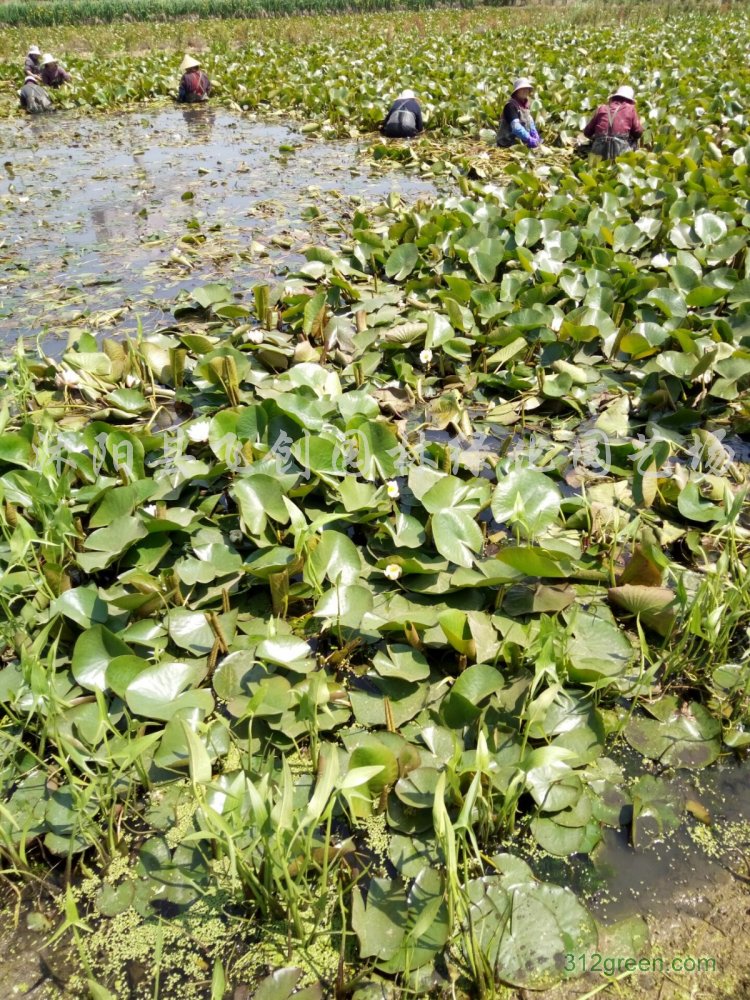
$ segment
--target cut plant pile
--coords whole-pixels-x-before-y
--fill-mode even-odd
[[[738,101],[746,82],[721,84],[710,103],[680,65],[674,24],[648,45],[651,73],[673,83],[645,100],[657,148],[610,164],[540,160],[512,152],[502,188],[459,176],[460,195],[404,208],[397,200],[351,218],[341,249],[311,248],[303,267],[275,285],[256,284],[250,306],[223,283],[201,285],[177,299],[169,327],[125,340],[78,335],[59,362],[20,347],[6,366],[0,462],[3,750],[0,840],[7,865],[28,874],[42,861],[66,873],[92,868],[103,880],[90,919],[185,919],[213,901],[228,915],[250,916],[265,964],[253,976],[294,963],[263,984],[264,995],[372,993],[385,978],[426,994],[491,994],[496,982],[540,990],[567,976],[565,954],[595,951],[602,928],[571,890],[534,878],[533,855],[593,854],[605,828],[627,826],[637,849],[700,816],[700,803],[681,801],[667,780],[670,768],[701,768],[750,746],[750,527],[747,504],[750,349],[749,151]],[[221,954],[207,945],[208,973],[186,969],[180,996],[211,986],[222,997],[227,973]],[[691,58],[714,30],[737,31],[745,16],[677,22],[697,35]],[[64,925],[84,937],[81,892],[67,884]],[[644,945],[640,921],[612,929],[623,955]],[[616,756],[619,737],[644,758],[643,774],[627,777]],[[705,102],[705,129],[694,128],[698,96]],[[368,120],[365,83],[354,98]],[[252,977],[240,958],[229,978]],[[122,996],[122,976],[100,984]]]

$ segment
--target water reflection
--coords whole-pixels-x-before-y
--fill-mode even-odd
[[[284,123],[257,123],[219,108],[194,106],[92,118],[61,112],[41,122],[0,121],[1,170],[2,236],[13,249],[10,260],[0,260],[0,344],[14,341],[21,332],[62,329],[105,313],[102,329],[115,336],[141,322],[146,333],[158,327],[179,290],[221,279],[247,287],[301,261],[293,249],[327,238],[304,213],[312,199],[324,216],[344,217],[361,198],[377,203],[396,190],[407,202],[434,192],[432,183],[395,173],[379,177],[362,168],[357,143],[304,140]],[[124,295],[133,300],[133,309],[117,320],[117,329],[110,328],[105,315],[122,304]],[[279,147],[291,144],[298,150],[279,170]],[[253,241],[259,241],[268,252],[247,251]],[[290,249],[278,250],[273,241],[279,236]],[[70,289],[86,287],[85,302]]]
[[[211,137],[216,120],[216,110],[208,105],[195,105],[182,109],[182,115],[190,138],[196,142],[207,142]]]

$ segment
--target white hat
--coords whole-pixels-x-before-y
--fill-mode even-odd
[[[185,72],[191,69],[200,67],[200,61],[196,57],[186,54],[185,55],[180,66],[180,71]]]
[[[38,77],[37,77],[33,74],[30,73],[25,76],[24,83],[29,82],[39,83],[38,82]]]
[[[28,54],[31,55],[40,55],[41,51],[37,45],[32,45],[29,47]]]
[[[41,64],[43,66],[57,62],[57,59],[53,55],[49,53],[45,53],[42,59]]]
[[[623,85],[618,88],[618,90],[612,94],[610,99],[619,97],[631,102],[634,102],[635,96],[633,88],[628,85]]]
[[[513,88],[511,93],[514,94],[519,90],[524,89],[533,89],[533,85],[532,81],[528,78],[524,77],[520,77],[515,80],[513,84]]]
[[[405,89],[400,94],[397,99],[401,100],[410,99],[414,99],[416,95],[414,91],[410,89]]]

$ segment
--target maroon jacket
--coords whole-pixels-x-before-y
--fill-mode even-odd
[[[590,139],[598,135],[608,135],[610,114],[612,118],[612,135],[627,136],[633,142],[637,141],[644,131],[634,104],[624,99],[616,99],[599,107],[583,130],[586,137]]]
[[[56,88],[72,80],[71,75],[58,65],[49,64],[41,68],[41,78],[44,85],[49,87]]]
[[[178,101],[186,103],[193,103],[205,100],[210,95],[211,89],[211,85],[207,74],[201,70],[195,68],[186,72],[181,79],[179,88]]]

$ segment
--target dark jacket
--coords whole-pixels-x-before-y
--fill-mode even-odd
[[[31,114],[46,112],[53,110],[53,104],[43,88],[38,84],[27,81],[19,92],[20,103],[23,109]]]
[[[181,78],[178,95],[178,101],[185,103],[193,103],[206,100],[210,94],[211,90],[211,86],[210,81],[206,73],[199,69],[195,68],[186,72]]]
[[[381,131],[385,136],[395,138],[411,138],[424,130],[421,108],[417,100],[412,98],[394,100],[381,126]],[[413,125],[409,123],[413,120]]]
[[[586,137],[592,139],[598,136],[605,136],[609,133],[610,121],[610,114],[612,119],[612,135],[627,138],[634,147],[644,131],[639,118],[635,104],[623,98],[615,98],[607,104],[601,104],[583,130]]]
[[[71,75],[64,70],[59,64],[49,64],[41,68],[41,77],[43,85],[48,87],[57,88],[72,80]]]
[[[497,145],[506,148],[511,146],[520,141],[527,145],[531,142],[538,144],[539,135],[527,104],[523,104],[512,96],[504,107],[497,135]]]
[[[42,69],[41,64],[41,57],[28,54],[25,60],[24,71],[25,75],[32,74],[37,76],[41,76]]]

